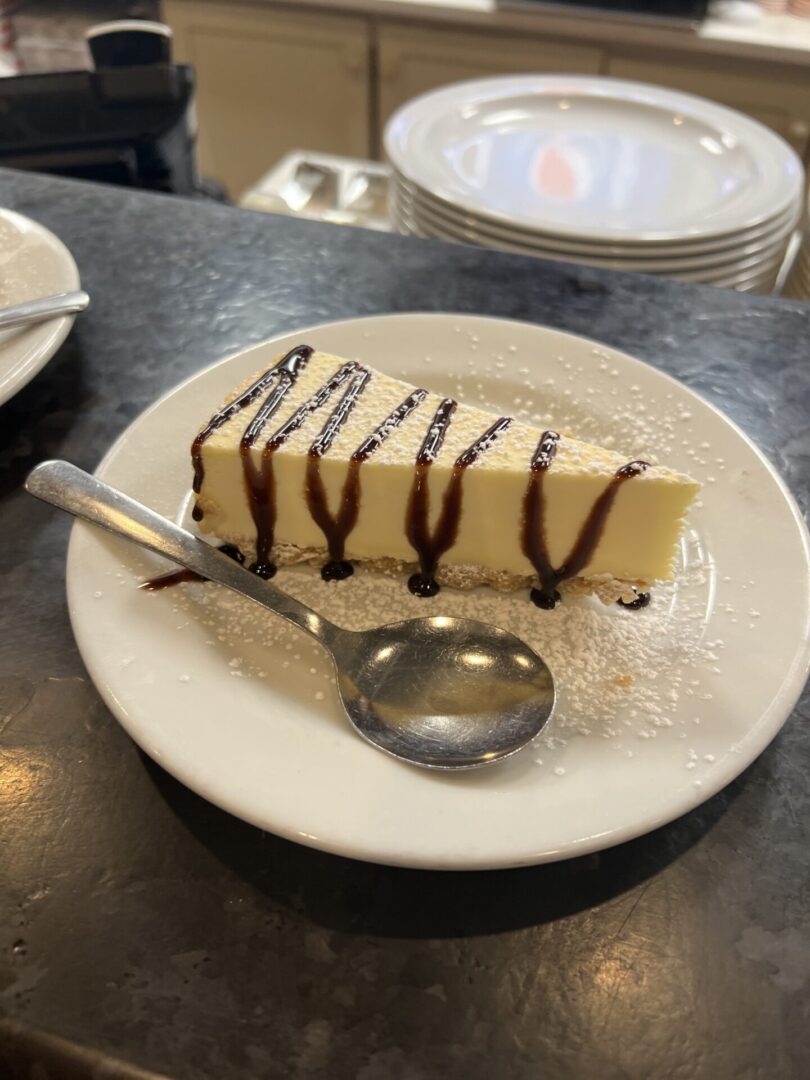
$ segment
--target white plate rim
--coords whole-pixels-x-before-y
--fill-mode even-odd
[[[646,243],[666,243],[724,236],[766,222],[801,198],[804,170],[801,160],[791,146],[763,124],[737,111],[696,95],[656,85],[605,76],[535,75],[526,73],[467,80],[428,91],[408,101],[395,112],[386,123],[383,142],[386,157],[396,171],[412,184],[454,209],[468,212],[481,220],[515,226],[516,219],[491,207],[484,209],[458,193],[448,194],[420,181],[410,155],[399,144],[402,133],[425,109],[434,115],[441,105],[460,95],[467,102],[477,94],[523,90],[535,94],[556,92],[560,94],[604,97],[634,94],[645,103],[700,118],[704,123],[710,120],[733,131],[737,137],[747,136],[760,156],[765,148],[775,155],[778,151],[796,172],[792,191],[787,183],[782,198],[731,226],[694,225],[687,229],[649,230],[643,235]],[[596,234],[607,242],[627,240],[627,232],[604,225],[598,233],[591,229],[517,219],[517,224],[531,231],[554,232],[564,238],[591,241]]]
[[[776,247],[781,244],[786,246],[799,221],[798,214],[790,209],[770,227],[757,232],[752,238],[742,235],[727,246],[686,251],[658,249],[622,250],[612,247],[558,245],[554,242],[546,243],[544,237],[515,233],[502,228],[494,229],[488,223],[470,224],[460,218],[452,219],[434,208],[405,193],[401,199],[394,186],[390,208],[393,216],[406,217],[415,225],[433,229],[436,235],[475,242],[474,237],[484,246],[498,246],[521,253],[553,257],[567,257],[570,261],[589,260],[592,265],[640,270],[706,268],[718,265],[725,265]],[[753,247],[748,256],[740,253]]]
[[[10,375],[3,376],[0,371],[0,406],[6,403],[34,378],[52,358],[66,338],[75,320],[75,314],[69,314],[31,327],[25,332],[33,338],[25,362]],[[72,254],[63,241],[50,230],[36,221],[15,211],[0,208],[0,216],[13,221],[23,221],[46,241],[64,261],[69,280],[64,291],[79,289],[81,284],[78,267]],[[0,356],[3,346],[0,342]]]
[[[651,258],[709,253],[726,249],[781,231],[790,222],[792,228],[796,228],[804,215],[801,196],[756,224],[713,236],[702,238],[684,237],[669,241],[652,241],[640,238],[621,241],[601,238],[593,234],[584,239],[560,235],[549,229],[525,229],[511,220],[495,221],[461,207],[443,202],[427,190],[416,185],[391,166],[391,187],[394,193],[450,223],[485,229],[494,234],[509,236],[530,243],[543,243],[581,254],[602,252]]]
[[[663,274],[675,278],[698,281],[711,281],[718,276],[724,278],[733,273],[746,271],[783,260],[789,240],[789,233],[770,241],[751,254],[741,255],[730,248],[731,258],[699,258],[692,261],[687,258],[671,260],[641,259],[627,259],[575,254],[516,243],[463,229],[440,225],[428,216],[414,216],[402,207],[392,208],[392,220],[395,225],[402,225],[419,235],[537,258],[548,258],[579,265],[641,273]]]
[[[557,252],[531,251],[505,243],[486,244],[469,237],[460,237],[438,231],[431,231],[427,225],[410,220],[392,209],[391,220],[402,235],[431,239],[517,254],[531,258],[547,259],[564,263],[572,267],[589,267],[663,276],[687,283],[708,285],[727,288],[736,288],[738,284],[769,282],[776,276],[784,261],[786,250],[778,250],[776,254],[769,254],[763,259],[756,258],[753,263],[742,262],[691,270],[671,270],[658,267],[644,267],[625,265],[617,261],[608,262],[604,261],[598,262]]]
[[[805,593],[803,651],[797,651],[769,705],[742,737],[746,748],[711,771],[710,780],[688,798],[682,798],[675,812],[671,808],[606,833],[594,835],[552,851],[548,850],[503,858],[463,856],[459,858],[423,859],[413,852],[398,856],[371,850],[359,843],[345,843],[340,846],[305,836],[291,827],[269,826],[267,821],[246,809],[237,799],[219,794],[214,798],[194,782],[188,770],[160,757],[160,766],[193,791],[241,819],[291,841],[337,855],[380,864],[420,869],[461,870],[504,869],[557,861],[612,847],[646,834],[685,815],[721,791],[764,751],[790,716],[802,692],[810,667],[810,537],[800,510],[781,476],[762,452],[737,424],[690,388],[668,374],[616,348],[582,336],[520,320],[446,312],[413,312],[384,315],[370,315],[318,324],[275,336],[233,353],[193,373],[165,393],[139,415],[113,443],[94,471],[102,480],[129,437],[130,428],[161,408],[165,402],[204,374],[228,364],[253,349],[355,323],[366,324],[382,320],[435,319],[467,320],[550,330],[557,335],[618,354],[636,370],[651,368],[664,384],[674,386],[705,407],[720,422],[736,434],[755,457],[777,489],[796,528],[804,561]],[[104,673],[96,663],[86,629],[77,614],[77,565],[86,536],[95,530],[81,522],[76,522],[71,532],[67,560],[66,580],[70,620],[80,653],[95,686],[108,708],[134,741],[151,757],[149,747],[141,743],[124,707],[107,686]]]

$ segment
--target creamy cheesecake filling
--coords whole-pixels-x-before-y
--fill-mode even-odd
[[[196,436],[192,448],[197,499],[194,515],[204,529],[256,556],[250,568],[265,577],[272,576],[279,552],[298,551],[327,557],[323,576],[340,579],[352,572],[351,560],[388,560],[420,566],[408,584],[417,595],[435,595],[437,580],[454,568],[480,567],[485,581],[502,574],[520,580],[536,579],[532,597],[540,606],[553,607],[560,582],[583,575],[635,582],[669,578],[682,518],[698,486],[687,477],[549,432],[540,432],[507,416],[494,420],[483,411],[410,387],[361,365],[299,346],[236,394]]]

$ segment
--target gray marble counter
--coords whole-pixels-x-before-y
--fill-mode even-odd
[[[804,508],[810,506],[810,306],[773,300],[243,212],[212,205],[0,172],[0,202],[51,226],[72,248],[93,303],[52,363],[0,411],[0,1043],[0,1076],[170,1076],[176,1080],[274,1078],[387,1080],[533,1078],[799,1078],[810,1073],[810,695],[761,758],[724,792],[669,827],[597,856],[506,873],[441,874],[374,867],[300,848],[243,824],[190,793],[142,755],[112,719],[85,673],[71,634],[64,600],[64,563],[69,521],[21,493],[20,482],[36,461],[55,455],[91,469],[132,418],[171,385],[219,357],[276,333],[338,317],[399,310],[455,310],[532,320],[601,339],[674,374],[732,416],[775,462]]]

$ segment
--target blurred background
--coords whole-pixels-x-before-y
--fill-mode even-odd
[[[157,19],[160,15],[159,0],[74,0],[18,0],[18,2],[0,3],[0,11],[5,7],[6,16],[11,19],[16,41],[14,50],[17,69],[31,72],[55,70],[68,70],[87,66],[87,51],[84,39],[84,32],[94,24],[106,21],[132,18]]]
[[[330,221],[519,249],[554,257],[573,256],[535,228],[530,236],[493,236],[488,212],[448,223],[411,205],[414,183],[400,167],[402,186],[392,195],[385,143],[391,119],[411,100],[446,84],[517,73],[623,79],[697,95],[760,121],[806,164],[810,155],[810,0],[523,0],[92,0],[0,0],[0,71],[7,77],[0,89],[0,163],[235,202],[255,210],[301,214]],[[764,243],[768,275],[751,263],[754,218],[739,222],[742,283],[782,288],[799,247],[804,198],[787,212],[784,200]],[[62,129],[34,144],[50,94],[50,114],[61,109]],[[622,266],[622,251],[608,251],[579,251],[579,262]],[[557,149],[554,170],[583,169],[582,158]],[[117,123],[122,125],[117,151],[100,151],[101,142],[113,143]],[[93,70],[93,79],[66,81],[67,73]],[[104,129],[91,151],[86,133]],[[92,36],[98,24],[113,24],[106,35]],[[737,287],[733,272],[716,281]],[[683,266],[695,281],[696,267]]]

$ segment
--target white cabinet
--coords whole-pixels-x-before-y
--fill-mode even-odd
[[[751,60],[653,43],[644,48],[606,33],[600,19],[582,20],[582,38],[546,36],[540,11],[525,32],[500,27],[490,30],[383,13],[380,5],[368,17],[342,10],[342,0],[323,0],[323,5],[219,0],[163,0],[163,16],[175,32],[175,58],[193,63],[197,74],[200,160],[203,173],[224,182],[234,200],[288,152],[298,148],[360,158],[380,155],[383,125],[396,109],[416,95],[456,81],[506,73],[555,73],[606,74],[673,87],[720,101],[760,119],[790,141],[804,158],[810,157],[810,79],[797,65]]]
[[[163,0],[163,17],[173,30],[175,59],[191,63],[196,68],[200,166],[203,173],[224,183],[233,199],[269,170],[283,155],[296,147],[367,158],[370,154],[370,78],[368,26],[365,19],[255,5],[181,0]]]
[[[436,27],[381,23],[377,32],[379,115],[381,129],[392,112],[412,97],[442,85],[463,80],[508,73],[598,73],[603,60],[601,49],[527,35],[471,33]]]

